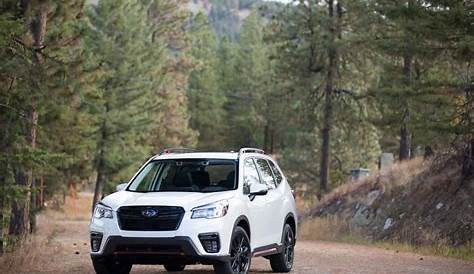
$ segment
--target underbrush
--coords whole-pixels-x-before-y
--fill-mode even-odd
[[[57,255],[69,252],[63,244],[60,244],[61,241],[57,240],[58,234],[65,230],[64,226],[69,224],[64,224],[64,221],[84,221],[89,220],[91,212],[91,196],[88,194],[82,194],[75,198],[67,197],[65,203],[60,210],[46,209],[37,216],[37,229],[35,233],[31,235],[12,251],[7,252],[0,257],[0,273],[4,274],[15,273],[49,273],[55,273],[55,267],[52,263],[53,258],[60,259]]]
[[[0,273],[27,273],[34,272],[38,270],[47,271],[52,257],[54,257],[56,253],[61,247],[53,242],[57,234],[57,228],[55,222],[50,220],[41,220],[40,218],[39,222],[42,228],[28,238],[19,246],[13,251],[5,253],[4,255],[0,257]]]
[[[314,206],[303,215],[300,233],[302,238],[311,240],[342,241],[354,243],[368,243],[390,249],[412,251],[423,254],[437,255],[474,260],[474,178],[464,178],[461,173],[462,161],[452,155],[431,160],[415,159],[394,165],[390,168],[354,183],[348,183],[337,188],[325,196]]]

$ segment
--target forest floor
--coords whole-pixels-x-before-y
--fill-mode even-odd
[[[89,256],[89,241],[88,230],[91,195],[82,193],[77,200],[67,199],[66,205],[62,211],[47,210],[38,216],[38,230],[34,237],[19,251],[0,257],[0,273],[61,273],[76,274],[94,273]],[[418,273],[443,274],[474,274],[474,262],[438,257],[417,255],[413,253],[399,252],[369,246],[317,241],[298,241],[296,248],[296,257],[293,274],[343,274],[347,273],[384,274]],[[272,273],[268,261],[262,258],[255,258],[252,263],[251,273]],[[132,274],[152,274],[167,273],[162,266],[133,266]],[[211,266],[204,266],[196,265],[187,267],[183,274],[213,273]]]

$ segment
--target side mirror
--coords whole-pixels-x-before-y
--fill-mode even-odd
[[[258,183],[255,183],[250,185],[249,197],[252,202],[256,195],[257,196],[266,195],[268,192],[268,188],[266,185]]]
[[[128,183],[121,183],[116,186],[116,190],[117,192],[120,191],[125,190],[126,187]]]

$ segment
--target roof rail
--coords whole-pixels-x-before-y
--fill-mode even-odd
[[[241,148],[239,151],[239,155],[245,153],[256,153],[265,154],[264,150],[259,149],[255,148]]]
[[[171,154],[188,153],[197,152],[197,150],[188,148],[166,148],[160,152],[159,155],[167,154]]]

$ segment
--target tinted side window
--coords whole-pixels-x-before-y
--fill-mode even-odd
[[[283,178],[282,174],[280,172],[276,166],[273,162],[274,161],[268,161],[275,177],[277,185],[278,185],[282,182]]]
[[[260,182],[258,172],[253,160],[251,158],[247,158],[244,163],[244,193],[249,193],[249,186],[252,184],[259,184]]]
[[[266,160],[262,159],[256,159],[256,163],[262,177],[263,183],[265,183],[269,189],[274,189],[276,185],[275,184],[272,172]]]

